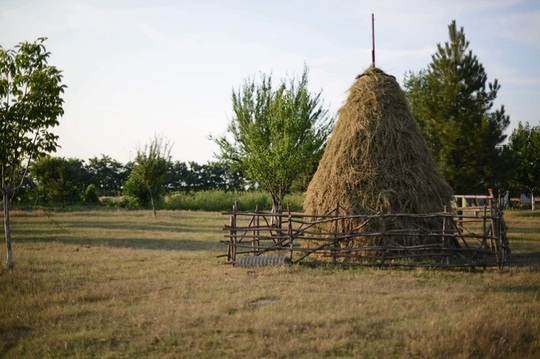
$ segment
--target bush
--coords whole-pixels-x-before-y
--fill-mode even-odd
[[[118,207],[126,209],[133,210],[144,208],[139,199],[135,197],[131,196],[122,196],[119,202],[118,203]]]
[[[84,194],[84,201],[86,204],[97,205],[95,204],[100,204],[99,196],[98,195],[96,186],[93,184],[91,184],[87,186],[87,187]]]

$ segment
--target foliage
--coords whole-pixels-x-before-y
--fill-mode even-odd
[[[31,173],[36,184],[39,200],[45,203],[59,204],[63,207],[67,205],[76,203],[80,201],[83,187],[82,181],[84,170],[83,161],[73,158],[67,159],[60,157],[43,156],[34,162],[31,167]]]
[[[21,208],[32,208],[32,205],[38,200],[37,193],[34,182],[32,178],[30,173],[27,173],[21,183],[22,184],[14,194],[13,192],[10,202],[10,209]]]
[[[95,157],[90,158],[86,167],[89,177],[88,182],[96,185],[101,195],[110,196],[120,195],[121,187],[123,182],[127,179],[128,173],[126,166],[108,156],[102,154],[101,158]]]
[[[9,203],[12,196],[22,184],[31,161],[42,154],[55,151],[58,137],[49,129],[58,125],[58,119],[63,113],[63,100],[61,96],[66,85],[62,85],[62,73],[55,67],[48,64],[49,53],[43,44],[46,38],[40,38],[34,43],[24,42],[20,43],[13,49],[5,49],[0,46],[0,163],[1,191],[3,196],[5,237],[7,252],[6,267],[13,268],[13,262],[9,224]]]
[[[233,91],[232,98],[234,116],[228,128],[231,139],[224,135],[214,139],[220,149],[219,158],[231,164],[233,168],[241,171],[272,197],[274,209],[279,207],[285,195],[289,192],[294,181],[308,172],[312,173],[321,157],[334,120],[328,116],[328,111],[322,106],[321,93],[315,94],[308,92],[308,70],[305,66],[302,76],[298,81],[294,78],[288,81],[282,81],[277,88],[272,87],[272,77],[262,74],[259,81],[247,79],[240,90]]]
[[[124,183],[123,188],[123,194],[129,197],[133,197],[129,201],[133,203],[139,208],[151,208],[150,193],[146,187],[138,177],[130,175]],[[155,195],[159,195],[163,192],[161,188],[159,188]]]
[[[230,165],[224,162],[214,162],[210,161],[202,165],[195,162],[188,162],[188,163],[176,161],[169,166],[166,179],[166,187],[168,191],[182,191],[186,193],[192,191],[224,190],[225,191],[236,191],[243,190],[247,181],[244,177],[241,172],[232,170]]]
[[[107,206],[135,209],[140,208],[151,208],[151,198],[146,186],[135,176],[128,177],[135,165],[131,162],[123,164],[103,154],[100,158],[94,157],[89,159],[89,164],[83,166],[83,161],[72,158],[68,160],[61,158],[41,158],[35,161],[34,168],[26,177],[21,188],[14,199],[17,203],[17,208],[30,207],[37,203],[48,204],[72,205],[79,201],[81,194],[79,190],[86,188],[84,195],[84,202],[95,201],[93,191],[97,196],[109,198],[104,201]],[[233,198],[235,192],[240,192],[249,188],[249,183],[239,171],[232,171],[229,165],[223,162],[209,162],[205,164],[200,164],[193,162],[168,161],[167,171],[162,184],[156,192],[155,201],[160,203],[162,194],[182,192],[186,194],[190,193],[214,191],[232,192],[224,196]],[[119,202],[112,199],[119,196],[121,188],[123,193],[133,198],[125,198]],[[68,182],[74,184],[79,193],[75,193],[73,186],[69,186]],[[51,185],[51,180],[56,182]]]
[[[156,209],[156,197],[163,193],[163,187],[170,162],[170,157],[171,145],[162,137],[156,135],[144,148],[138,149],[134,166],[130,174],[126,183],[126,193],[137,196],[142,202],[144,199],[141,195],[140,187],[142,187],[147,191],[154,216],[157,216]]]
[[[510,122],[503,105],[497,110],[492,110],[500,86],[497,80],[488,83],[485,69],[469,48],[469,43],[466,39],[463,27],[458,30],[454,20],[449,26],[450,41],[443,45],[439,44],[428,68],[417,73],[410,73],[406,75],[405,83],[412,112],[416,118],[441,172],[457,193],[463,194],[485,192],[487,188],[500,186],[504,184],[506,159],[505,154],[499,146],[506,137],[503,133]]]
[[[88,185],[85,191],[84,196],[84,202],[88,204],[95,205],[100,203],[98,192],[96,187],[93,183],[89,185]]]
[[[526,190],[532,194],[540,192],[540,126],[531,127],[527,122],[524,126],[520,121],[517,128],[510,135],[509,147],[513,155],[512,182],[514,188],[519,191]],[[534,194],[532,198],[533,210],[534,208]]]

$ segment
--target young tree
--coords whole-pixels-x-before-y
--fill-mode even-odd
[[[150,198],[150,203],[153,211],[154,217],[157,217],[155,199],[163,190],[163,186],[171,160],[170,152],[172,146],[162,137],[156,135],[142,150],[138,148],[134,166],[128,178],[128,182],[132,181],[141,184],[147,191]]]
[[[29,163],[40,155],[55,151],[58,137],[49,130],[58,125],[58,119],[63,113],[63,100],[61,96],[65,88],[62,84],[62,73],[56,67],[48,65],[47,61],[50,55],[43,44],[46,39],[41,37],[34,43],[24,42],[20,43],[12,49],[5,49],[0,46],[0,152],[1,188],[3,204],[5,237],[7,251],[6,268],[12,269],[14,265],[11,243],[9,209],[10,199],[20,186],[28,170]]]
[[[512,169],[512,181],[515,188],[519,190],[527,190],[531,195],[531,209],[535,211],[535,200],[534,193],[540,192],[540,126],[531,127],[527,122],[524,126],[520,121],[517,128],[511,134],[509,142],[509,146],[514,158],[514,165]]]
[[[503,152],[500,145],[506,137],[504,131],[509,123],[509,118],[505,113],[504,105],[493,111],[493,107],[500,85],[496,79],[491,83],[487,83],[487,75],[483,66],[469,48],[469,43],[466,39],[463,27],[458,30],[455,20],[449,26],[450,41],[443,45],[439,44],[428,68],[417,73],[410,73],[406,76],[405,85],[413,114],[416,118],[435,159],[442,173],[457,193],[467,194],[483,191],[503,181],[506,169],[497,167],[506,162],[502,160]]]
[[[218,157],[244,173],[251,180],[259,184],[260,188],[268,192],[273,200],[273,212],[279,211],[283,198],[290,190],[295,179],[309,171],[313,171],[321,157],[333,123],[333,118],[328,116],[328,111],[322,106],[321,93],[315,94],[308,92],[308,70],[306,66],[300,80],[282,81],[277,88],[273,88],[271,76],[262,75],[258,82],[249,78],[238,91],[233,91],[232,98],[234,116],[228,128],[231,140],[224,135],[215,139],[221,151]]]

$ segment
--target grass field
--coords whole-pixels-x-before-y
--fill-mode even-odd
[[[221,228],[229,219],[216,212],[162,211],[155,220],[149,211],[96,211],[45,213],[41,211],[13,213],[12,224],[16,270],[0,273],[0,358],[125,358],[142,357],[165,358],[301,358],[327,357],[404,358],[536,358],[540,350],[540,213],[508,211],[506,215],[513,256],[503,270],[373,269],[310,268],[301,266],[281,268],[234,268],[215,257],[226,250],[219,242],[223,235]],[[0,255],[5,259],[3,246]]]

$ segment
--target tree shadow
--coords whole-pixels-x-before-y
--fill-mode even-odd
[[[116,238],[112,239],[104,238],[77,238],[62,236],[49,235],[38,238],[15,239],[19,243],[59,243],[69,245],[73,245],[81,247],[107,247],[124,248],[173,251],[221,251],[224,247],[218,240],[172,239],[166,239],[137,237],[129,238]]]
[[[540,251],[532,251],[529,252],[512,253],[505,264],[505,267],[535,267],[540,268]]]
[[[222,247],[218,241],[179,239],[178,240],[168,239],[130,238],[130,239],[101,239],[90,240],[86,239],[64,240],[59,240],[65,244],[71,244],[97,246],[103,246],[119,248],[146,249],[151,250],[182,251],[217,251]]]

